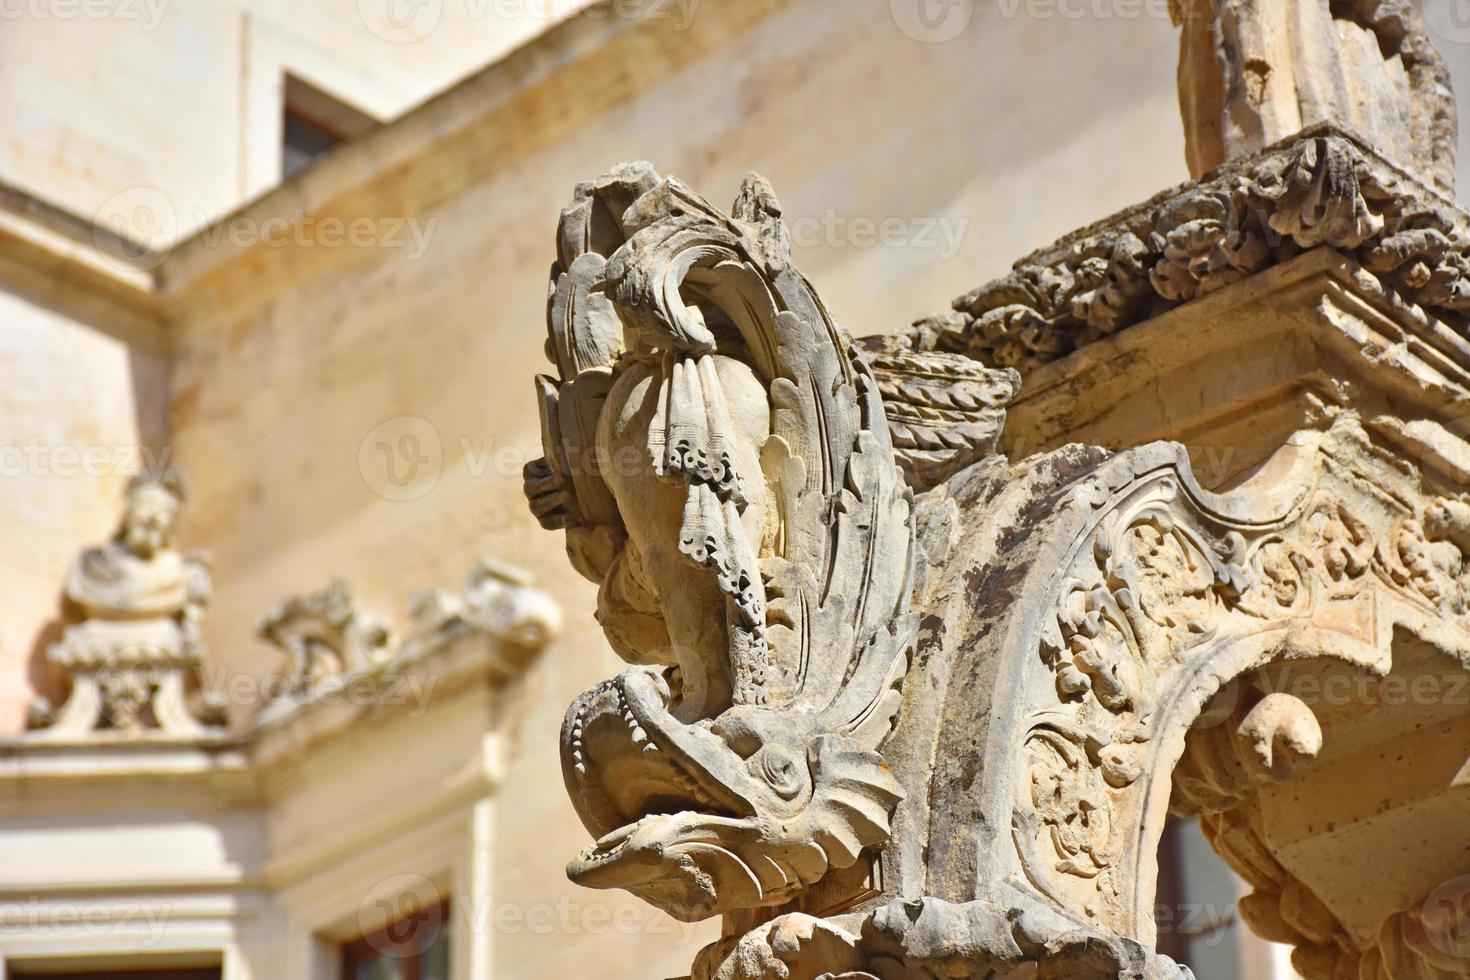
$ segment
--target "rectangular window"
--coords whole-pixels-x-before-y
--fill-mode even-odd
[[[449,980],[450,950],[450,926],[449,907],[446,903],[391,923],[379,931],[361,938],[343,947],[341,980]]]
[[[365,132],[378,124],[371,116],[297,77],[287,74],[284,80],[284,92],[282,130],[282,179],[288,179],[340,144]]]

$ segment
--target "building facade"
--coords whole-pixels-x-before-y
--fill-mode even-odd
[[[8,862],[0,879],[0,952],[10,976],[216,970],[229,980],[347,976],[391,953],[422,976],[680,976],[719,933],[618,892],[592,891],[563,877],[587,836],[561,785],[558,734],[568,703],[620,665],[595,617],[598,589],[577,574],[525,505],[522,470],[544,452],[531,379],[545,367],[546,271],[568,190],[621,161],[645,159],[723,203],[755,169],[779,190],[793,258],[851,335],[892,334],[1005,271],[1019,255],[1192,177],[1175,81],[1181,35],[1161,5],[1073,14],[1062,5],[959,3],[937,20],[923,4],[853,0],[565,4],[522,3],[117,4],[67,17],[59,1],[28,5],[4,30],[0,96],[11,108],[1,164],[0,298],[7,315],[0,508],[10,546],[0,564],[0,713]],[[91,725],[49,737],[94,666],[53,654],[79,626],[131,617],[133,594],[91,608],[67,591],[79,554],[114,535],[132,476],[173,466],[188,473],[173,550],[207,549],[210,589],[194,628],[198,655],[149,663],[149,681],[180,671],[187,732],[100,695]],[[1208,424],[1190,392],[1211,387],[1167,333],[1120,335],[1129,364],[1176,365],[1175,389],[1082,349],[1064,366],[1028,362],[999,445],[1014,461],[1079,440],[1121,450],[1163,437],[1183,443],[1203,488],[1226,489],[1273,455],[1267,437],[1300,416],[1301,402],[1237,383]],[[1178,856],[1160,884],[1159,946],[1208,976],[1289,976],[1278,954],[1234,925],[1236,892],[1190,824],[1166,838]],[[1267,377],[1299,347],[1269,340],[1220,354],[1220,379]],[[1452,75],[1470,69],[1453,21],[1429,17]]]

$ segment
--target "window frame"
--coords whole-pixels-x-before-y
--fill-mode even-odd
[[[357,969],[387,956],[397,958],[403,965],[402,980],[423,980],[422,973],[424,960],[434,941],[450,927],[450,903],[447,899],[437,905],[414,914],[391,921],[379,929],[341,945],[338,959],[340,980],[355,980]],[[409,937],[401,939],[395,937],[405,924],[427,916],[435,916],[436,922],[430,935],[421,936],[417,925]],[[452,950],[453,933],[449,932],[449,939]]]

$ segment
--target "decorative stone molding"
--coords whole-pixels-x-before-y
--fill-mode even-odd
[[[437,653],[469,641],[490,649],[492,655],[479,663],[501,682],[520,674],[561,631],[561,610],[550,596],[532,586],[528,575],[517,568],[484,558],[471,570],[459,595],[435,588],[421,593],[411,603],[409,633],[398,642],[386,619],[361,610],[345,583],[336,580],[327,589],[286,600],[260,620],[258,634],[287,655],[281,682],[272,687],[273,701],[261,706],[256,726],[279,727],[282,718],[292,716],[350,685],[356,690],[391,692],[404,673]]]
[[[1005,420],[1005,409],[1020,390],[1020,374],[1011,368],[989,369],[953,353],[910,351],[886,336],[858,341],[875,376],[888,416],[888,425],[897,460],[910,486],[918,493],[932,488],[963,468],[996,453]]]
[[[29,902],[26,922],[6,922],[3,954],[12,971],[44,960],[85,971],[145,951],[139,970],[153,968],[160,952],[207,956],[220,963],[227,979],[307,980],[322,976],[324,936],[334,945],[448,900],[461,909],[488,907],[495,901],[490,863],[497,840],[497,798],[520,722],[515,682],[560,631],[556,602],[511,568],[484,560],[469,574],[465,590],[421,595],[404,639],[374,666],[317,683],[305,696],[280,698],[232,730],[212,729],[190,738],[118,737],[0,739],[0,793],[8,814],[0,824],[0,847],[16,858],[0,866],[0,892],[7,902]],[[455,978],[485,977],[492,954],[484,930],[455,931]],[[77,895],[93,895],[109,929],[76,930]],[[324,616],[351,602],[341,597],[299,605]]]
[[[1017,263],[1010,274],[956,299],[954,312],[919,320],[902,335],[910,350],[961,353],[991,366],[1016,368],[1024,374],[1128,327],[1320,246],[1334,247],[1359,263],[1363,283],[1386,305],[1424,322],[1441,321],[1463,336],[1470,332],[1470,223],[1457,206],[1347,133],[1319,126],[1250,157],[1230,162],[1197,183],[1185,185],[1073,234]]]
[[[386,622],[378,617],[362,612],[345,584],[339,579],[322,591],[288,598],[262,617],[256,627],[258,636],[283,652],[287,658],[283,682],[273,694],[278,697],[308,698],[314,689],[333,678],[368,670],[383,662],[390,654],[392,635]]]
[[[63,591],[66,622],[61,640],[50,647],[46,657],[66,678],[70,694],[58,710],[39,697],[30,708],[28,736],[35,739],[78,740],[101,738],[193,738],[223,720],[218,705],[190,706],[190,690],[203,654],[198,632],[211,591],[208,558],[201,552],[180,553],[174,545],[179,513],[187,496],[182,472],[170,469],[160,474],[135,477],[128,485],[120,527],[109,543],[83,552],[68,572]]]
[[[486,557],[476,564],[467,577],[462,592],[457,594],[437,589],[424,591],[414,600],[411,610],[413,629],[404,644],[430,642],[429,638],[446,634],[463,625],[485,632],[498,641],[525,651],[539,651],[559,634],[561,627],[561,610],[550,596],[534,587],[530,575],[518,568]]]

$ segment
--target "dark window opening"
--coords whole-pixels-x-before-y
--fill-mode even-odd
[[[338,146],[376,126],[378,121],[360,110],[300,79],[288,74],[285,78],[282,129],[282,180],[289,179]]]
[[[380,930],[343,946],[341,980],[449,980],[450,956],[450,926],[449,907],[446,903],[418,911],[391,923]]]

